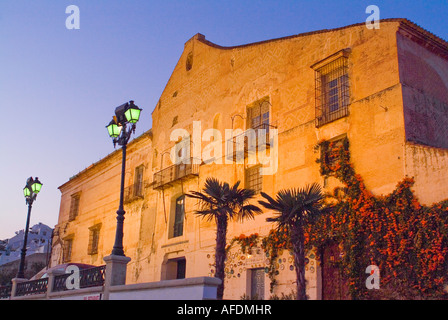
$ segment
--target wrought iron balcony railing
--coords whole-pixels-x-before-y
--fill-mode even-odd
[[[47,292],[48,284],[48,278],[43,278],[41,279],[35,280],[19,283],[17,285],[15,296],[22,296],[38,294],[43,294]]]
[[[80,280],[80,289],[83,288],[104,286],[106,265],[102,266],[81,270],[79,271]],[[48,292],[49,277],[41,279],[23,282],[17,284],[15,296],[25,296],[39,294],[44,294]],[[55,276],[53,281],[53,292],[57,292],[69,290],[67,286],[67,279],[72,274],[64,274]],[[12,286],[10,285],[0,287],[0,299],[10,298]]]
[[[154,189],[162,188],[163,187],[182,179],[190,177],[199,175],[199,164],[194,164],[191,158],[189,164],[184,164],[184,163],[173,165],[162,170],[154,174],[154,179],[153,183]]]
[[[227,140],[226,147],[226,157],[229,159],[235,159],[236,156],[243,158],[249,153],[258,151],[264,148],[270,148],[270,140],[272,136],[272,129],[277,129],[277,127],[269,124],[261,124],[257,126],[249,129],[242,133]]]
[[[140,183],[136,183],[125,188],[124,191],[124,203],[128,203],[134,201],[134,200],[143,199],[144,197],[144,188],[148,183],[148,181],[143,181]]]
[[[0,299],[2,299],[9,298],[11,294],[12,285],[10,283],[9,285],[1,286],[0,287]]]
[[[102,286],[104,285],[105,273],[106,266],[104,265],[102,266],[96,267],[82,270],[81,269],[79,273],[80,277],[80,289],[83,288]],[[57,292],[69,290],[66,284],[67,279],[71,274],[63,274],[61,275],[55,276],[53,286],[53,292]]]

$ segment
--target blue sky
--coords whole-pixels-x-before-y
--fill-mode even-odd
[[[208,40],[223,46],[237,45],[329,28],[334,28],[365,21],[368,16],[365,12],[367,5],[378,5],[381,18],[406,18],[448,41],[448,1],[368,1],[358,0],[350,1],[248,0],[230,1],[202,0],[167,0],[163,1],[141,0],[118,1],[114,0],[0,0],[0,109],[3,120],[0,159],[0,239],[12,237],[15,231],[25,227],[27,209],[22,193],[27,177],[38,176],[44,185],[42,191],[33,207],[31,225],[41,222],[53,227],[57,222],[61,195],[57,188],[72,176],[113,151],[113,146],[105,128],[117,106],[132,99],[144,110],[136,132],[137,136],[151,128],[151,113],[159,98],[183,49],[184,43],[196,33],[203,33]],[[68,5],[77,5],[80,10],[80,30],[68,30],[64,24],[68,16],[65,12]]]

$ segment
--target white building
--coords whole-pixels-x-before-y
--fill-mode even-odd
[[[51,241],[52,233],[53,229],[44,224],[40,223],[31,227],[28,234],[27,245],[27,250],[26,255],[28,256],[37,253],[48,253],[51,249]],[[15,236],[9,239],[3,240],[3,242],[6,242],[6,245],[0,247],[0,266],[10,262],[20,259],[21,251],[23,246],[25,231],[21,230],[15,232]]]

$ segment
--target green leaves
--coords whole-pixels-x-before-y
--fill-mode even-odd
[[[321,188],[319,184],[313,183],[303,188],[280,190],[277,194],[275,199],[263,192],[260,194],[268,201],[259,201],[260,204],[267,209],[273,210],[278,215],[265,219],[269,222],[276,222],[279,227],[288,226],[293,228],[296,226],[303,226],[316,220],[321,214],[323,206],[323,200],[324,196]]]
[[[210,220],[216,219],[220,216],[226,216],[231,219],[237,219],[241,221],[245,219],[253,219],[255,214],[258,214],[262,212],[260,208],[248,202],[255,196],[255,192],[249,189],[239,188],[240,182],[236,182],[232,187],[226,182],[221,182],[217,179],[212,177],[207,178],[202,192],[193,191],[186,196],[199,200],[199,205],[200,209],[196,210],[196,214],[202,215],[205,219]]]

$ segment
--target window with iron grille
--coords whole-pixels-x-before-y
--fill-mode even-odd
[[[93,255],[98,253],[98,246],[100,233],[101,223],[90,228],[89,229],[89,236],[88,253],[89,255]]]
[[[320,173],[324,176],[333,175],[336,169],[334,168],[342,161],[347,161],[348,154],[349,142],[347,137],[345,134],[327,141],[325,141],[320,144],[320,158],[318,161],[321,165]]]
[[[246,189],[251,189],[255,191],[256,193],[260,193],[262,190],[262,183],[261,166],[257,165],[246,169],[245,176],[245,185]]]
[[[73,241],[73,237],[64,239],[63,246],[63,263],[70,262],[71,260],[72,251]]]
[[[315,83],[316,89],[315,93],[316,99],[316,126],[318,127],[348,115],[349,94],[348,64],[346,55],[343,51],[338,58],[324,65],[319,64],[318,68],[315,68]]]
[[[71,196],[71,200],[69,216],[69,221],[74,221],[77,216],[79,212],[80,194],[81,193],[77,193]]]

